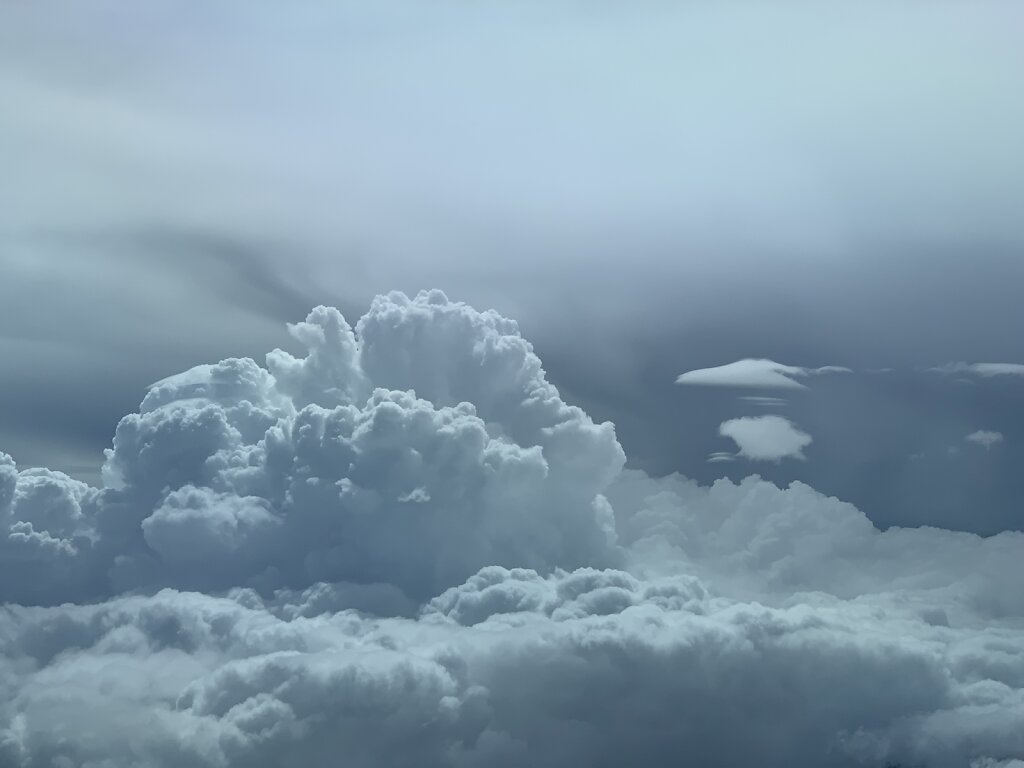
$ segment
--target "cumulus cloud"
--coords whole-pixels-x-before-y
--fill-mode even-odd
[[[755,417],[743,417],[724,421],[719,427],[719,435],[733,439],[739,449],[738,456],[757,461],[779,461],[784,458],[806,459],[802,450],[812,442],[811,436],[797,428],[789,419],[776,415],[767,415]]]
[[[783,489],[755,477],[703,487],[678,475],[656,478],[627,468],[613,429],[563,401],[513,322],[430,293],[380,296],[353,329],[335,309],[319,308],[291,330],[305,355],[273,351],[262,366],[248,359],[226,360],[159,381],[117,429],[99,489],[44,469],[22,469],[0,456],[0,767],[211,768],[345,765],[446,766],[677,765],[682,755],[697,765],[848,768],[898,764],[958,768],[1005,768],[1024,755],[1024,596],[1024,533],[985,538],[935,529],[876,529],[857,508],[798,483]]]
[[[978,430],[969,434],[965,438],[966,441],[974,443],[988,449],[997,444],[1003,442],[1005,436],[1001,433],[996,431],[982,430]]]
[[[448,300],[441,292],[429,292],[410,299],[398,293],[378,298],[353,330],[337,310],[319,307],[290,331],[307,352],[301,358],[275,349],[262,367],[251,359],[230,359],[154,383],[137,412],[121,419],[103,469],[106,487],[100,490],[44,470],[23,472],[4,482],[13,520],[0,597],[21,602],[57,603],[132,589],[174,587],[203,590],[249,587],[261,590],[301,589],[318,582],[388,583],[417,598],[431,597],[486,565],[525,565],[547,573],[552,567],[615,562],[614,531],[600,494],[625,461],[611,424],[594,424],[584,412],[563,402],[513,321]]]
[[[838,366],[827,366],[816,368],[809,368],[785,365],[768,359],[743,359],[726,365],[689,371],[679,375],[675,383],[692,386],[735,387],[750,388],[785,389],[806,389],[806,385],[796,380],[803,377],[833,373],[852,373],[850,369]]]

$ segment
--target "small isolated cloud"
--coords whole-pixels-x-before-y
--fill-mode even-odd
[[[756,461],[779,461],[784,458],[806,459],[802,450],[812,442],[812,436],[798,429],[789,419],[775,415],[731,419],[722,423],[719,428],[720,435],[730,438],[737,444],[739,451],[737,455]]]
[[[735,456],[732,452],[714,452],[709,455],[707,459],[707,463],[719,463],[735,461]]]
[[[966,441],[979,445],[988,450],[993,446],[1004,441],[1004,435],[998,431],[978,430],[964,437]]]
[[[763,396],[741,396],[739,399],[753,405],[765,407],[784,407],[788,405],[788,401],[782,398]]]
[[[693,370],[679,375],[676,380],[677,384],[696,386],[734,387],[784,389],[806,389],[805,385],[795,379],[806,376],[834,373],[852,373],[850,369],[838,366],[826,366],[818,368],[810,368],[786,365],[767,359],[745,359],[720,366]]]
[[[998,376],[1016,376],[1024,378],[1024,364],[1012,363],[979,363],[952,362],[928,370],[949,375],[966,374],[982,378],[990,378]]]

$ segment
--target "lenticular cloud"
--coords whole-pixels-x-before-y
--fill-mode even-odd
[[[333,309],[319,307],[291,330],[304,356],[274,350],[262,365],[242,358],[199,367],[153,384],[137,412],[120,421],[98,489],[46,469],[21,470],[0,453],[0,721],[0,766],[435,766],[692,765],[1005,767],[1024,756],[1024,536],[1010,532],[986,539],[935,529],[877,531],[857,509],[798,483],[784,490],[755,478],[703,487],[676,475],[657,479],[627,468],[613,429],[563,401],[513,321],[454,302],[438,292],[378,297],[354,329]]]

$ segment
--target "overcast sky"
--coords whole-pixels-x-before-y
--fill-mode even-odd
[[[405,765],[408,722],[430,719],[421,765],[655,764],[682,748],[707,765],[917,764],[996,768],[1024,758],[1015,730],[957,710],[990,706],[1021,715],[1024,658],[979,673],[967,649],[997,641],[982,631],[1019,632],[1018,567],[1024,518],[1024,149],[1024,6],[1014,2],[398,2],[308,4],[33,0],[0,4],[0,447],[18,466],[0,461],[1,580],[0,598],[13,606],[0,635],[30,639],[57,620],[106,629],[53,634],[52,653],[91,647],[67,668],[11,652],[1,675],[0,765],[256,765],[318,765],[338,748],[376,764]],[[705,707],[721,726],[668,738],[656,722],[638,730],[588,702],[623,690],[597,656],[573,672],[576,631],[600,633],[603,615],[625,649],[644,633],[645,612],[664,611],[665,653],[683,655],[727,635],[772,659],[769,678],[754,664],[731,695],[714,682],[750,661],[726,651],[708,677],[659,684],[656,660],[636,657],[638,711]],[[307,719],[309,701],[340,708],[320,657],[295,659],[311,689],[270,694],[280,652],[337,653],[352,637],[382,653],[362,684],[404,676],[416,702],[378,733],[334,737]],[[62,679],[84,679],[122,639],[154,693],[120,690],[67,704],[65,748],[48,739],[45,717]],[[811,648],[794,721],[768,724],[746,753],[726,736],[788,675],[791,647]],[[153,740],[127,747],[111,732],[87,738],[95,712],[141,711]],[[881,640],[853,654],[837,637],[875,617],[877,635],[913,638],[895,649]],[[820,709],[816,678],[839,660],[846,704]],[[520,682],[499,661],[506,646],[530,659],[537,637],[555,638]],[[907,684],[883,703],[857,680],[891,681],[893,658]],[[466,628],[486,620],[519,628],[492,645]],[[554,670],[577,695],[554,702],[538,682]],[[346,475],[322,431],[334,429],[349,443]],[[573,732],[561,736],[522,713],[535,707]],[[263,647],[234,646],[256,626],[268,633]],[[765,626],[783,627],[781,646],[759,646]],[[338,308],[355,332],[326,309],[289,333],[318,304]],[[229,363],[172,378],[194,366],[250,356],[256,364]],[[309,404],[352,409],[329,418],[301,410]],[[149,614],[192,628],[177,635]],[[48,605],[90,603],[72,616]],[[259,656],[260,670],[224,671]],[[182,655],[161,677],[167,647]],[[340,502],[346,523],[322,517]]]
[[[738,477],[755,470],[810,481],[861,504],[881,524],[930,522],[988,532],[1018,525],[1021,391],[1010,382],[963,386],[916,373],[948,362],[1024,362],[1023,258],[1024,101],[1014,97],[1024,61],[1017,34],[1024,14],[1014,3],[690,5],[577,3],[346,3],[298,12],[271,4],[103,3],[85,10],[38,2],[7,5],[3,12],[0,139],[7,148],[0,214],[4,279],[0,285],[2,443],[25,463],[58,466],[93,478],[118,417],[132,409],[149,382],[185,367],[284,344],[281,327],[321,301],[360,314],[376,292],[440,287],[456,298],[515,316],[542,353],[553,380],[618,425],[633,462],[660,473],[677,470],[708,481],[712,470]],[[746,461],[707,467],[704,456],[722,448],[716,424],[759,408],[672,386],[676,374],[744,358],[766,358],[797,366],[845,365],[858,375],[796,399],[787,412],[818,441],[800,465],[764,468]],[[946,452],[978,428],[1006,434],[997,451],[951,460]],[[864,370],[890,367],[894,375],[866,377]],[[962,509],[969,497],[985,511]]]

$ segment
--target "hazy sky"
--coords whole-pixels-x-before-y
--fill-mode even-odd
[[[617,425],[632,458],[655,471],[741,476],[755,470],[808,480],[863,505],[882,524],[931,522],[986,531],[1018,526],[1021,390],[1010,382],[967,388],[915,372],[949,362],[1022,362],[1024,203],[1024,102],[1014,96],[1024,65],[1018,34],[1024,15],[1015,3],[848,4],[490,3],[347,3],[287,11],[273,4],[109,3],[78,9],[37,2],[5,5],[0,33],[0,136],[8,160],[0,190],[0,323],[6,363],[0,382],[1,442],[22,460],[94,474],[118,417],[133,408],[148,383],[183,367],[283,344],[282,326],[321,301],[360,314],[378,291],[440,287],[454,297],[515,316],[542,353],[553,380]],[[787,412],[819,440],[802,465],[705,467],[704,455],[718,448],[716,423],[759,410],[726,397],[716,402],[671,386],[676,374],[749,357],[796,365],[845,364],[859,375],[794,403]],[[948,458],[947,450],[979,428],[1008,436],[978,469]],[[888,367],[892,377],[864,377],[864,369]],[[979,499],[984,511],[962,509],[966,498]]]
[[[1020,569],[1024,523],[1024,149],[1024,6],[1016,2],[380,2],[33,1],[0,3],[0,534],[0,715],[0,766],[229,766],[410,765],[665,765],[684,753],[701,765],[1019,767],[1024,765]]]

